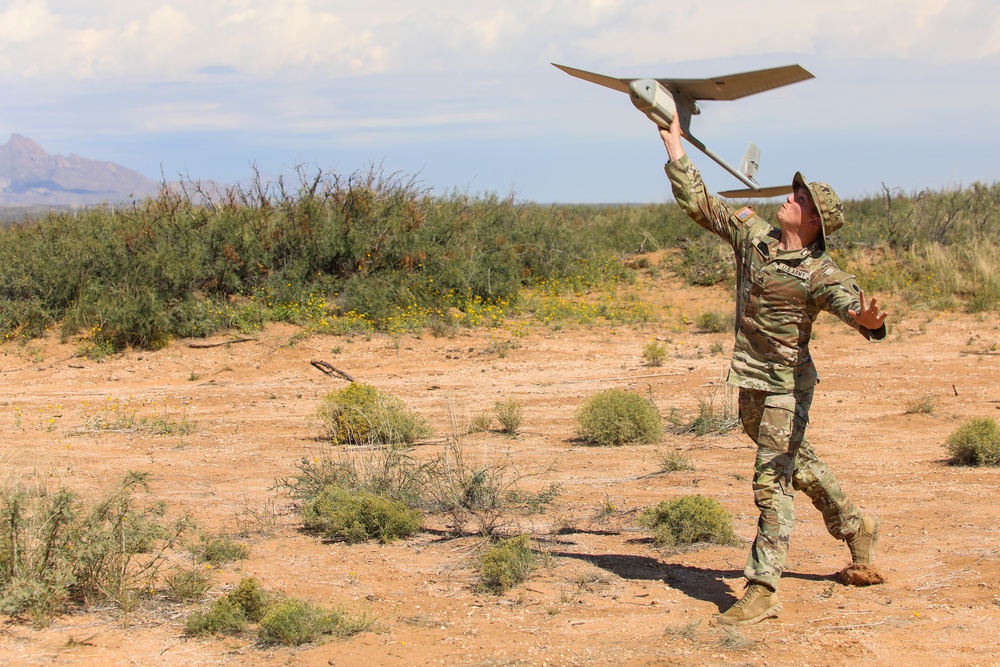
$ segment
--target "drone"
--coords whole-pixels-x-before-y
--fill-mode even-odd
[[[675,119],[679,120],[686,139],[693,145],[744,184],[746,189],[723,191],[718,194],[727,198],[774,197],[792,192],[791,186],[761,187],[755,179],[759,168],[760,150],[754,143],[750,143],[738,168],[736,169],[689,132],[691,116],[701,114],[697,100],[729,101],[813,78],[812,74],[797,64],[703,79],[686,79],[616,78],[552,63],[556,67],[574,77],[628,94],[634,106],[660,127],[668,129]]]

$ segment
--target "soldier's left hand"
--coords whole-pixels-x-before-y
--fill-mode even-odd
[[[857,323],[869,330],[877,330],[882,326],[888,314],[887,312],[880,312],[877,305],[877,298],[872,297],[866,306],[865,294],[863,290],[859,290],[860,306],[859,311],[851,310],[847,311]]]

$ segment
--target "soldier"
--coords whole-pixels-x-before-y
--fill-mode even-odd
[[[744,572],[747,582],[743,597],[716,618],[723,624],[751,624],[776,615],[783,609],[776,593],[793,526],[793,493],[803,490],[821,513],[831,536],[847,542],[854,564],[871,565],[882,521],[876,515],[863,515],[845,495],[829,468],[819,459],[804,435],[817,375],[808,347],[813,323],[821,310],[830,311],[870,341],[886,338],[885,313],[880,313],[874,297],[867,301],[854,276],[840,270],[826,253],[826,237],[843,225],[843,204],[827,183],[807,182],[799,172],[792,178],[793,191],[776,214],[777,230],[747,207],[738,210],[709,195],[699,173],[682,147],[680,123],[674,122],[669,130],[659,130],[670,160],[665,169],[678,204],[699,225],[723,238],[734,249],[737,277],[736,336],[728,382],[739,387],[739,415],[745,431],[758,446],[753,479],[754,499],[760,513],[755,539]]]

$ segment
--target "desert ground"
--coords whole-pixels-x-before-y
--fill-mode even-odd
[[[630,388],[650,395],[663,415],[696,416],[699,399],[724,399],[731,333],[699,333],[692,323],[699,313],[733,307],[723,288],[684,288],[666,272],[639,285],[661,313],[658,321],[640,325],[526,326],[456,331],[453,336],[301,336],[299,328],[276,324],[229,345],[191,347],[230,341],[237,336],[175,341],[159,351],[129,351],[100,362],[80,358],[74,341],[60,343],[58,336],[2,346],[0,408],[6,478],[29,475],[93,499],[129,470],[150,471],[152,495],[166,502],[170,516],[190,512],[205,533],[235,532],[240,516],[273,512],[275,532],[250,536],[248,558],[219,568],[204,604],[250,575],[268,588],[321,604],[371,612],[378,620],[377,631],[295,648],[259,646],[252,634],[234,638],[188,638],[183,633],[184,617],[200,605],[171,602],[160,590],[127,615],[109,607],[65,613],[43,628],[10,620],[0,631],[0,663],[12,665],[713,665],[1000,665],[1000,469],[950,466],[942,443],[964,419],[996,415],[1000,402],[1000,315],[928,312],[883,301],[890,314],[890,336],[872,344],[830,316],[821,316],[812,348],[822,378],[813,405],[809,438],[857,505],[880,514],[884,522],[876,563],[889,582],[865,588],[843,587],[834,577],[849,561],[848,549],[828,536],[818,513],[800,493],[789,561],[780,591],[785,610],[777,618],[733,631],[712,620],[742,594],[742,569],[757,520],[750,487],[754,448],[738,429],[717,437],[667,434],[659,444],[597,449],[577,440],[575,412],[582,401],[605,388]],[[317,358],[401,398],[433,424],[437,440],[414,448],[414,457],[432,457],[474,416],[511,397],[523,404],[523,424],[515,438],[496,432],[464,435],[466,452],[515,464],[527,489],[558,483],[562,491],[549,511],[509,528],[529,533],[548,558],[529,580],[501,596],[476,592],[474,561],[483,539],[448,535],[443,518],[429,518],[430,531],[386,545],[328,543],[304,532],[289,498],[274,488],[276,480],[296,473],[298,461],[330,452],[315,414],[321,396],[347,383],[310,365]],[[714,497],[731,513],[742,544],[670,552],[657,549],[635,520],[642,508],[692,492]],[[117,401],[147,414],[188,420],[195,428],[185,435],[89,429],[85,425],[100,407]],[[641,352],[653,337],[666,342],[670,355],[661,367],[646,366]],[[696,469],[661,474],[659,461],[670,450],[687,457]],[[910,405],[932,398],[934,411],[907,415]],[[191,560],[181,550],[173,561]]]

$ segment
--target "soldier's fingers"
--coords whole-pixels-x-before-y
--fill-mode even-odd
[[[865,300],[865,294],[863,289],[859,289],[859,294],[860,306],[859,311],[863,312],[867,310]]]

